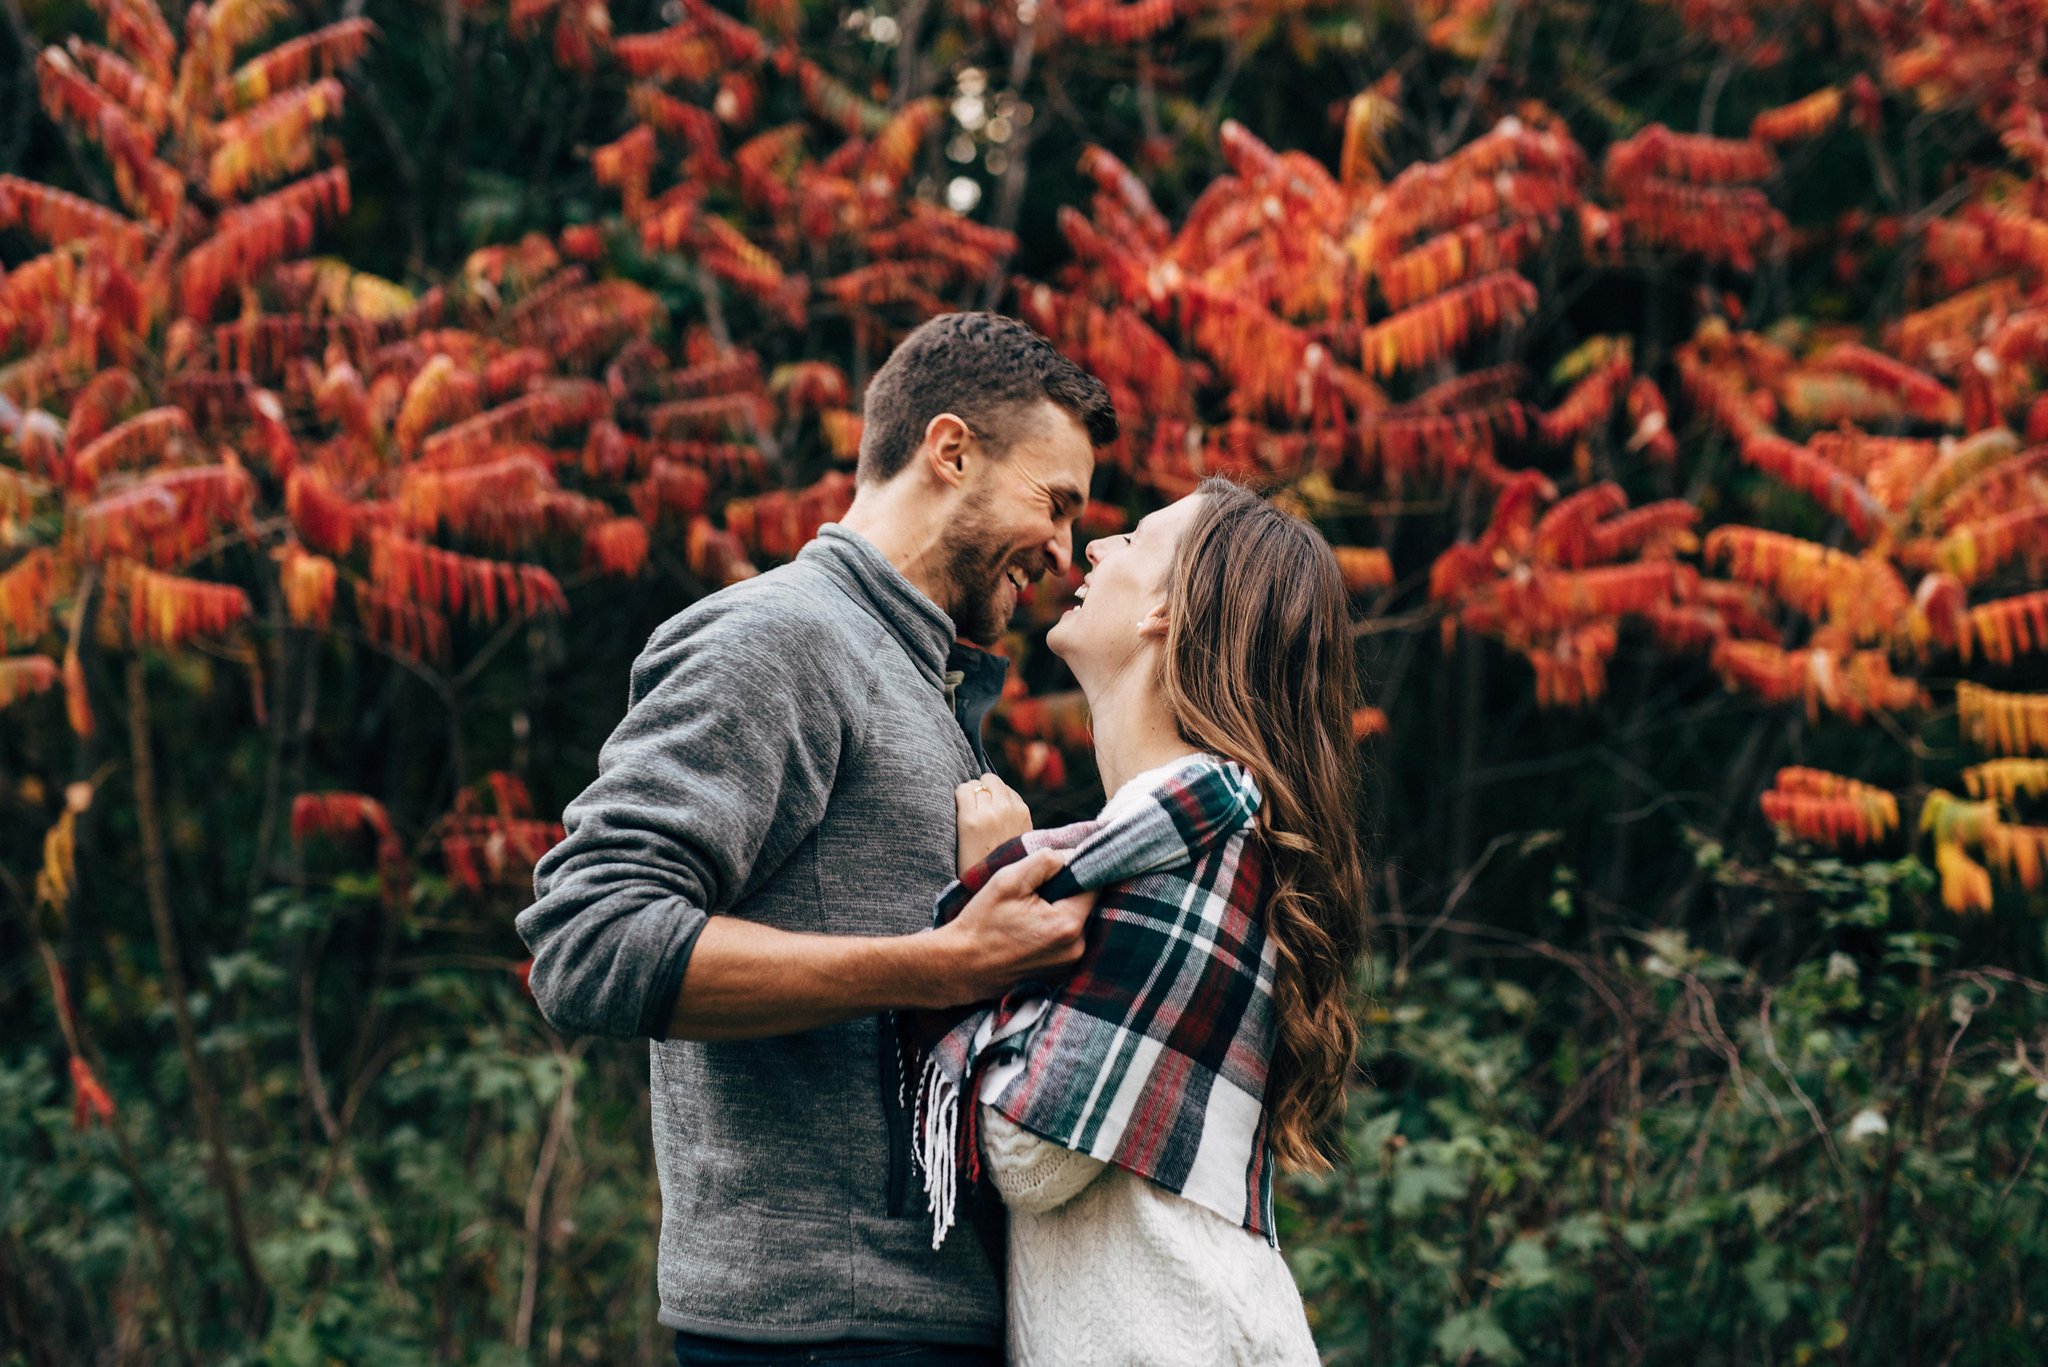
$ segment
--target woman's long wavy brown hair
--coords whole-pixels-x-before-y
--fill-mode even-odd
[[[1272,868],[1266,927],[1277,948],[1277,1042],[1267,1093],[1275,1153],[1291,1169],[1319,1170],[1330,1167],[1329,1130],[1341,1110],[1358,1034],[1352,1003],[1353,978],[1366,951],[1366,878],[1356,811],[1357,761],[1351,728],[1356,686],[1348,598],[1332,548],[1314,527],[1229,480],[1210,478],[1199,487],[1200,509],[1178,544],[1168,583],[1164,694],[1186,742],[1241,764],[1252,774],[1264,799],[1256,822]]]

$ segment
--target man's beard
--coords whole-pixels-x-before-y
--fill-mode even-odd
[[[1042,568],[1001,553],[990,554],[987,535],[978,522],[963,522],[957,526],[946,547],[945,571],[952,588],[950,610],[957,637],[982,647],[993,647],[1007,630],[1014,603],[1008,608],[1002,602],[1005,572],[1012,564],[1022,565],[1029,577],[1036,578]]]

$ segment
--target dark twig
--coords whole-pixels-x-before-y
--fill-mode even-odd
[[[529,1186],[524,1211],[525,1256],[520,1296],[513,1332],[513,1346],[523,1350],[530,1346],[544,1246],[544,1223],[548,1192],[563,1139],[574,1114],[574,1085],[577,1066],[589,1042],[580,1038],[565,1049],[557,1046],[557,1059],[561,1067],[560,1088]]]
[[[208,1168],[226,1211],[231,1245],[242,1276],[246,1309],[253,1326],[264,1318],[266,1291],[245,1217],[240,1184],[211,1072],[201,1051],[188,1000],[189,996],[170,897],[167,858],[158,811],[144,660],[138,655],[129,661],[127,671],[128,718],[135,805],[144,861],[145,892],[157,943],[166,994],[171,1007],[178,1044],[185,1063],[194,1106],[208,1151]]]

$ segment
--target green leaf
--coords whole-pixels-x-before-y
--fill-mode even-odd
[[[1742,1199],[1749,1211],[1756,1232],[1761,1236],[1789,1204],[1782,1192],[1772,1184],[1761,1184],[1742,1192]]]
[[[1490,1362],[1509,1364],[1519,1363],[1521,1356],[1489,1309],[1475,1308],[1455,1315],[1441,1325],[1434,1335],[1434,1346],[1445,1359],[1455,1362],[1470,1353]]]
[[[1362,1157],[1377,1157],[1398,1130],[1400,1119],[1400,1112],[1391,1110],[1366,1122],[1358,1132],[1353,1152]]]
[[[1397,1217],[1415,1216],[1432,1198],[1455,1199],[1464,1195],[1468,1183],[1465,1174],[1453,1167],[1425,1161],[1410,1148],[1411,1159],[1395,1174],[1389,1206],[1391,1213]]]
[[[1554,1280],[1554,1270],[1547,1251],[1539,1238],[1525,1235],[1515,1239],[1508,1247],[1502,1262],[1505,1285],[1525,1289],[1530,1289],[1546,1285]]]
[[[1781,1323],[1791,1314],[1789,1287],[1776,1273],[1780,1250],[1767,1246],[1758,1250],[1743,1266],[1743,1277],[1768,1323],[1774,1325]]]
[[[1522,1016],[1531,1014],[1535,1010],[1536,1000],[1533,994],[1518,984],[1504,980],[1494,983],[1494,993],[1502,1010],[1512,1015]]]
[[[1607,1241],[1607,1232],[1604,1220],[1598,1215],[1589,1213],[1569,1216],[1557,1222],[1551,1229],[1559,1246],[1581,1253],[1589,1253],[1605,1245]]]

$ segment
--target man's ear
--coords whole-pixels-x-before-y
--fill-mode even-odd
[[[967,461],[974,437],[966,423],[955,414],[943,411],[928,422],[917,456],[936,479],[949,488],[958,488],[965,482]]]
[[[1154,604],[1137,623],[1137,631],[1141,640],[1153,640],[1164,641],[1168,631],[1168,617],[1166,604],[1162,601]]]

